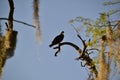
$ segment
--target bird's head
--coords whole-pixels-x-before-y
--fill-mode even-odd
[[[61,34],[64,34],[64,31],[62,31]]]

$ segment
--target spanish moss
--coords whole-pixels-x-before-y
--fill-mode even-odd
[[[33,7],[34,11],[33,16],[33,23],[35,27],[36,25],[36,39],[39,44],[41,41],[41,32],[40,27],[39,14],[39,0],[34,0],[33,3]]]

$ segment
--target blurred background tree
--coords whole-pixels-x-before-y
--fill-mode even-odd
[[[112,80],[112,78],[115,74],[119,74],[120,72],[120,17],[115,18],[116,14],[118,15],[116,16],[120,16],[120,8],[116,8],[118,9],[112,9],[107,12],[102,12],[97,20],[93,20],[88,18],[85,18],[80,16],[70,20],[69,23],[70,21],[71,26],[77,25],[75,24],[78,23],[80,24],[79,27],[76,27],[78,31],[85,30],[86,34],[86,38],[87,36],[89,40],[90,38],[90,41],[86,43],[89,48],[96,48],[100,50],[101,51],[96,54],[98,55],[95,55],[94,60],[97,66],[98,74],[97,78],[95,79],[100,80]],[[110,2],[105,2],[102,4],[106,6],[110,5],[114,6],[115,5],[119,5],[120,1],[120,0],[114,0]]]

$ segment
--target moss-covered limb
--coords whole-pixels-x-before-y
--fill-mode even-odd
[[[0,38],[0,75],[1,77],[3,67],[4,67],[6,60],[8,57],[8,55],[9,57],[11,53],[12,55],[15,49],[16,44],[17,32],[18,31],[14,31],[13,28],[13,20],[14,6],[13,0],[8,0],[10,9],[8,19],[8,25],[6,22],[6,28],[7,26],[6,33],[1,37]]]
[[[4,42],[2,42],[6,39],[4,37],[0,37],[0,77],[2,73],[2,68],[3,68],[6,56],[5,52],[4,54],[5,51],[4,46]]]
[[[13,56],[14,56],[14,51],[16,47],[17,39],[17,33],[19,32],[15,31],[6,31],[5,38],[5,42],[4,42],[7,52],[6,50],[7,54],[7,58],[9,58]]]
[[[6,31],[5,36],[4,34],[5,40],[4,45],[6,48],[6,53],[8,53],[7,56],[9,53],[9,58],[11,54],[11,57],[14,53],[14,50],[16,46],[17,35],[17,31],[14,31],[13,28],[13,20],[14,8],[14,4],[13,0],[8,0],[10,9],[8,17],[8,23],[5,23],[7,28]]]
[[[17,38],[17,31],[7,30],[6,29],[6,34],[5,32],[4,36],[0,37],[0,76],[2,74],[2,70],[5,64],[6,60],[14,55],[14,51],[16,46]]]
[[[90,72],[95,74],[95,78],[96,76],[97,78],[98,72],[94,63],[94,62],[90,57],[88,53],[88,51],[95,50],[99,50],[97,49],[92,49],[94,48],[90,49],[87,49],[87,44],[86,46],[85,40],[83,40],[81,36],[78,34],[77,35],[77,36],[81,41],[84,47],[82,51],[82,55],[76,59],[79,59],[77,60],[81,59],[85,61],[85,65],[89,66],[90,68],[89,67]],[[87,54],[86,55],[86,53],[87,53]]]
[[[101,51],[99,57],[99,66],[98,71],[99,69],[97,80],[107,80],[107,73],[108,75],[107,71],[107,67],[105,58],[106,58],[104,53],[105,51],[105,42],[101,40]]]
[[[61,46],[66,45],[72,46],[74,49],[75,47],[75,49],[78,53],[78,54],[81,56],[75,59],[79,60],[79,59],[85,62],[84,68],[86,66],[90,67],[89,68],[90,72],[94,74],[96,78],[98,73],[96,67],[93,61],[88,54],[82,54],[83,51],[76,45],[74,43],[68,42],[63,42],[59,44],[59,46],[52,48],[54,49],[58,49],[55,54],[55,55],[59,54],[57,53],[61,51],[60,50]],[[85,52],[86,52],[86,51],[85,50]]]

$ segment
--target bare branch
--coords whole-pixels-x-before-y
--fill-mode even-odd
[[[83,65],[81,61],[81,66],[84,67],[85,67],[86,64]]]
[[[8,29],[8,25],[6,21],[5,25],[6,24],[7,29]]]
[[[59,49],[55,52],[55,56],[57,56],[57,55],[60,51],[61,50],[60,45],[59,43],[57,48]]]
[[[71,25],[77,33],[78,38],[81,40],[84,47],[82,51],[82,55],[81,56],[86,52],[87,44],[86,46],[85,40],[83,40],[78,31],[74,26],[74,25],[71,24]],[[78,59],[78,58],[77,57],[77,59]]]
[[[84,54],[83,55],[83,51],[76,45],[70,42],[63,42],[61,43],[57,46],[52,49],[58,49],[55,54],[56,57],[59,51],[60,53],[60,47],[64,45],[68,45],[74,47],[72,48],[76,48],[75,49],[78,53],[80,56],[81,57],[76,58],[76,60],[80,60],[79,59],[85,62],[85,64],[83,66],[81,62],[81,65],[82,67],[89,66],[90,68],[89,67],[90,71],[90,72],[94,73],[97,78],[97,73],[98,73],[95,65],[93,61],[88,54]],[[86,45],[87,44],[83,43],[85,46],[84,51],[85,49],[84,53],[86,52]],[[81,36],[80,39],[82,40]]]
[[[8,28],[12,30],[13,28],[13,19],[14,9],[14,5],[13,0],[8,0],[9,4],[10,10],[8,18]]]
[[[73,24],[71,24],[71,25],[77,33],[78,34],[79,34],[78,30],[75,28]]]
[[[36,26],[29,24],[25,22],[19,20],[13,19],[14,22],[20,23],[25,25],[30,26],[34,28],[36,28]],[[0,18],[0,20],[8,20],[8,18]]]
[[[82,54],[78,59],[82,58],[80,57],[84,55],[85,55],[86,50],[87,46],[85,42],[85,39],[84,41],[78,33],[77,35],[80,40],[81,40],[84,47],[82,51]]]
[[[92,50],[96,51],[100,51],[100,50],[96,48],[92,48],[90,49],[86,49],[86,51],[94,51]]]
[[[60,46],[67,45],[69,45],[75,48],[79,54],[80,56],[81,54],[81,49],[76,45],[70,42],[63,42],[59,44],[60,45],[53,48],[54,49],[58,49],[58,50],[56,54],[57,56],[57,54],[60,50]]]

